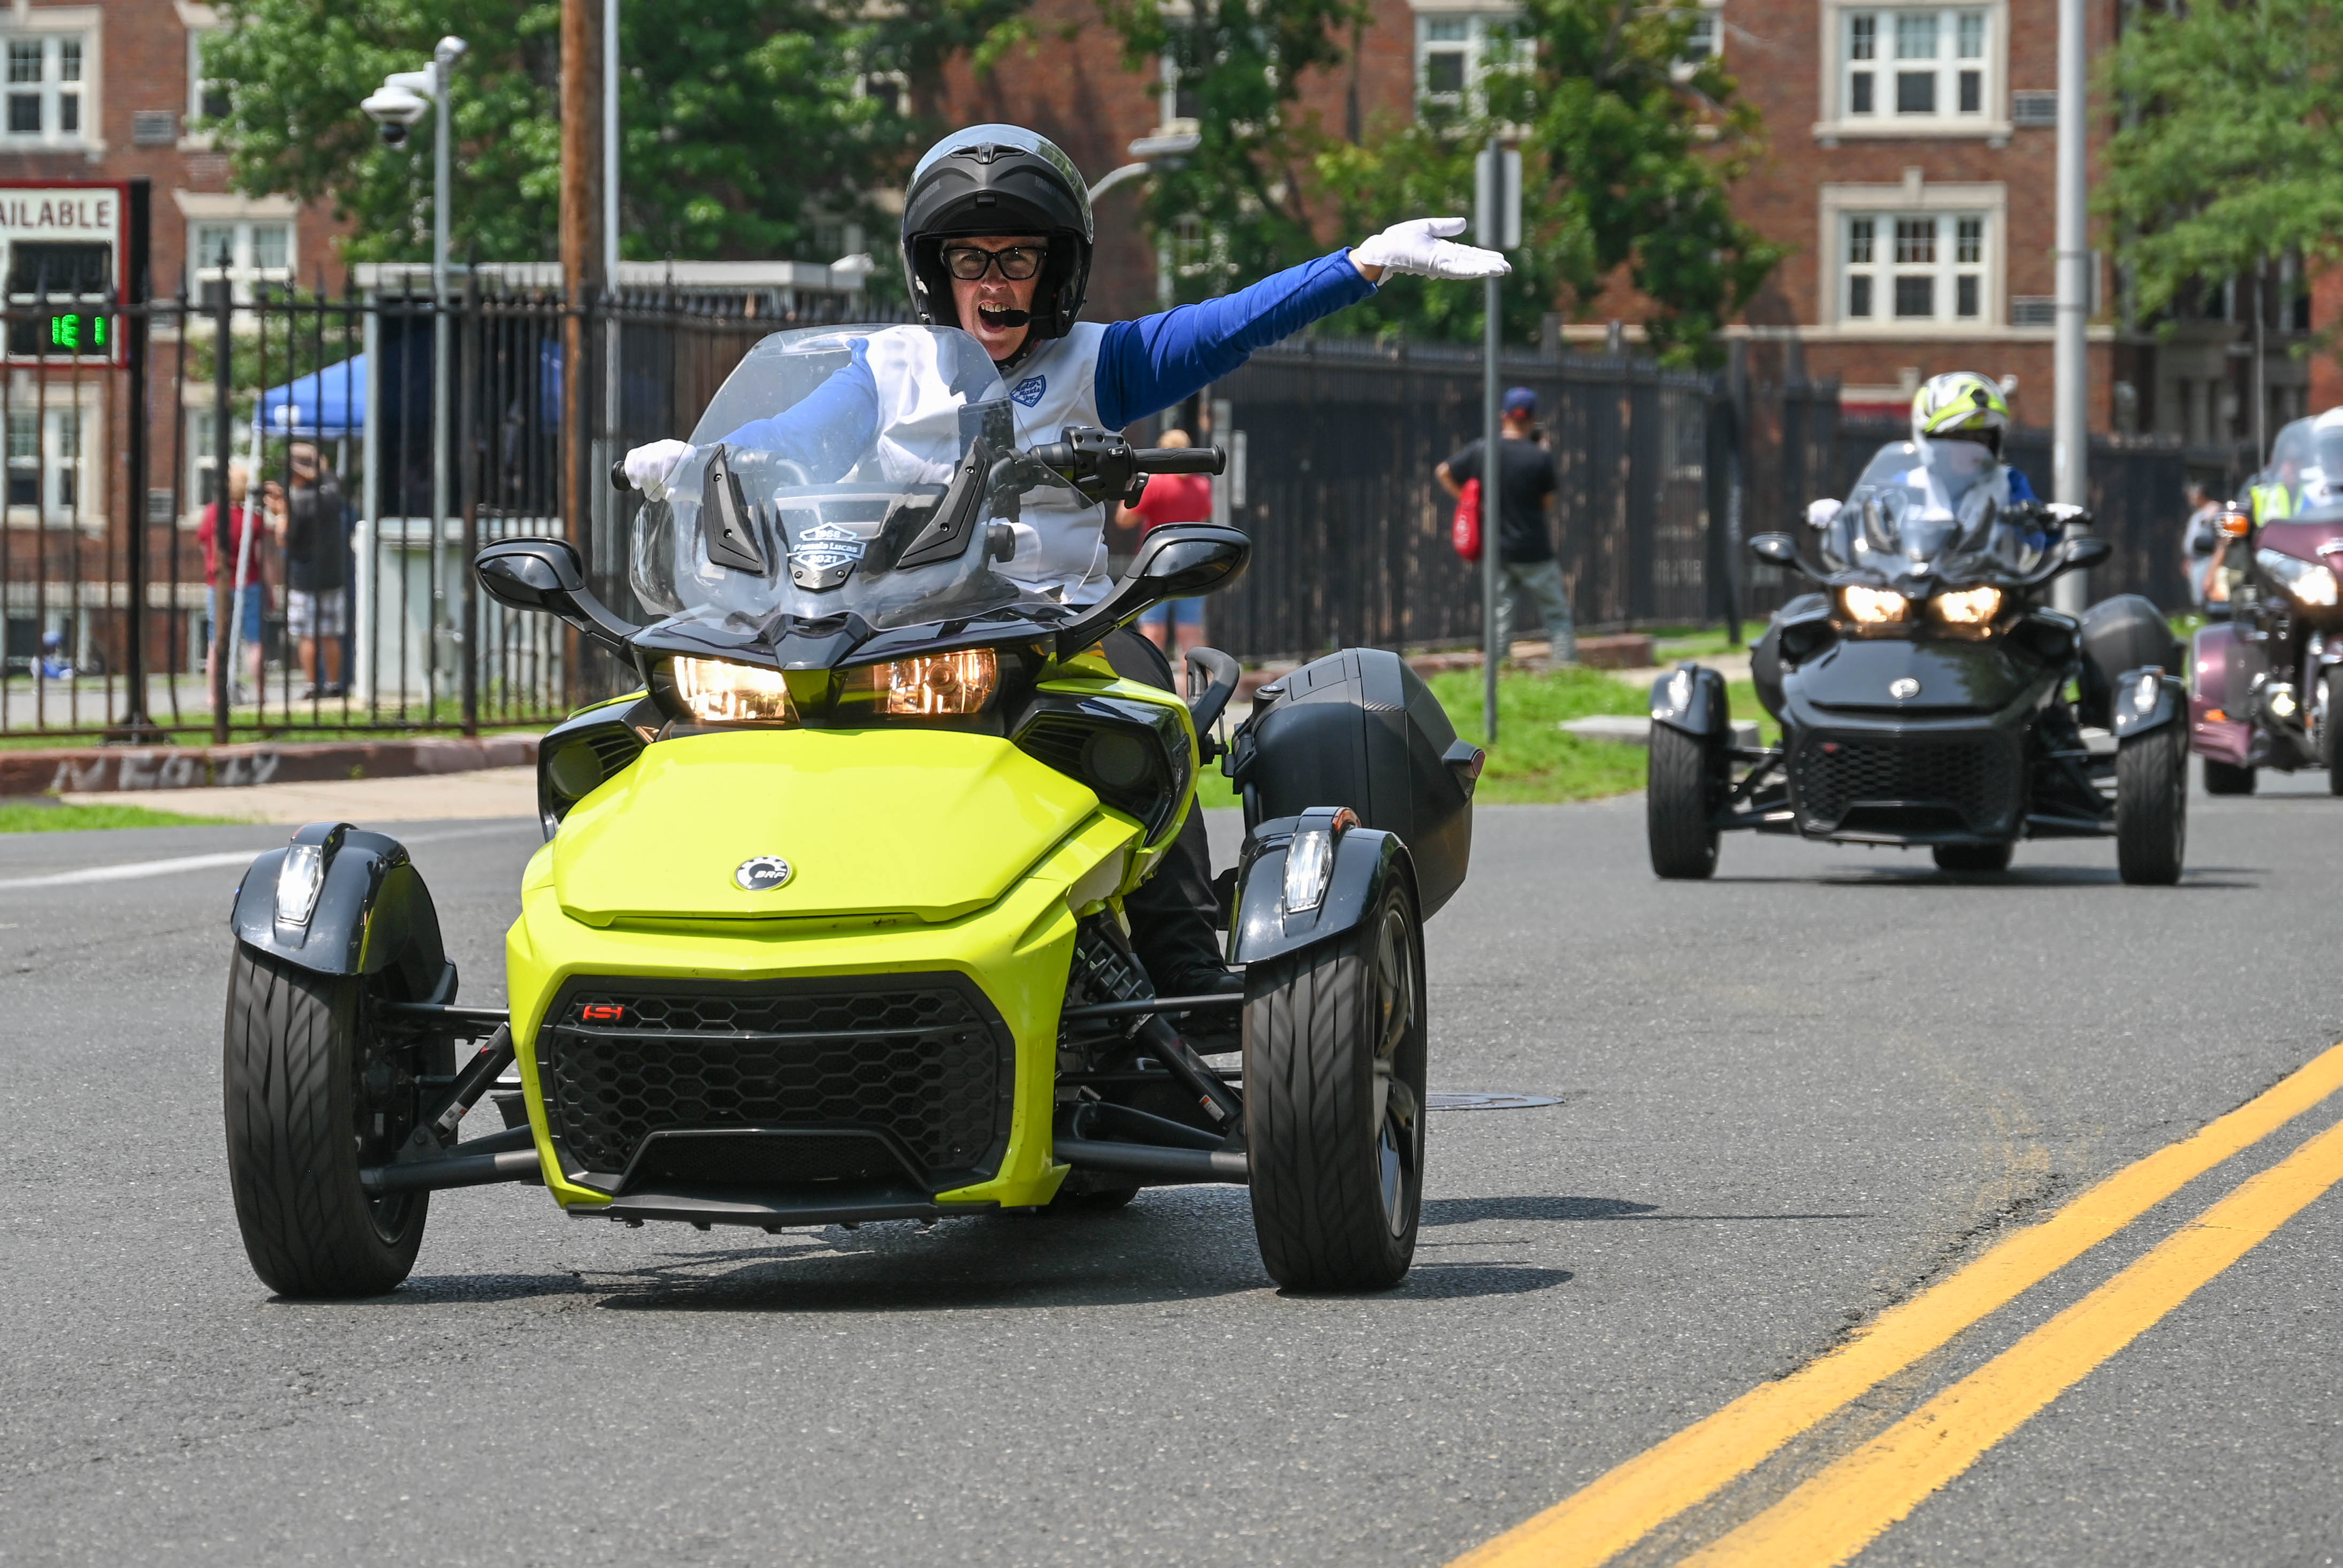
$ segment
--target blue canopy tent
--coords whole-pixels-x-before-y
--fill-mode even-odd
[[[264,392],[261,403],[263,424],[273,434],[319,439],[337,439],[358,437],[364,432],[367,357],[363,353]]]

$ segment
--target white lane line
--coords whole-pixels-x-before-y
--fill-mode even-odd
[[[134,879],[173,873],[216,869],[228,866],[246,866],[268,846],[254,849],[106,865],[15,879],[0,879],[0,890],[28,890],[51,887]],[[526,824],[520,819],[509,824],[414,836],[400,840],[409,846],[514,831]]]

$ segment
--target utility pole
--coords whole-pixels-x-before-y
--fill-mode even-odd
[[[2088,377],[2087,327],[2090,259],[2087,206],[2088,108],[2087,103],[2088,17],[2087,0],[2059,0],[2056,245],[2056,261],[2053,499],[2077,507],[2087,506]],[[2077,614],[2090,602],[2086,572],[2073,570],[2057,578],[2054,592],[2058,609]]]
[[[605,265],[600,121],[602,110],[601,0],[562,0],[560,74],[561,183],[558,247],[568,297],[564,320],[562,383],[566,437],[561,502],[569,538],[578,544],[588,544],[593,400],[586,369],[593,337],[588,314],[600,300]]]
[[[619,286],[620,104],[620,58],[619,0],[602,0],[601,32],[601,220],[602,280],[605,296],[613,307],[606,321],[603,337],[601,437],[589,460],[588,494],[593,496],[608,525],[606,538],[611,553],[602,558],[619,559],[624,544],[618,531],[625,517],[618,497],[608,486],[590,483],[592,476],[607,472],[619,439],[621,371],[621,325],[615,309]]]
[[[448,288],[452,170],[452,68],[468,48],[464,40],[446,35],[435,46],[432,69],[435,111],[433,250],[432,275],[434,339],[432,393],[432,480],[431,558],[435,564],[437,628],[428,694],[435,711],[438,692],[437,674],[442,650],[453,653],[458,592],[452,588],[453,571],[447,558],[446,534],[451,509],[451,361],[453,340]]]
[[[1501,278],[1492,276],[1484,282],[1484,368],[1483,392],[1483,438],[1480,471],[1482,509],[1481,528],[1484,643],[1484,733],[1489,746],[1496,744],[1498,727],[1498,680],[1501,665],[1509,649],[1501,646],[1498,632],[1501,529],[1502,447],[1500,359],[1503,343]],[[1477,160],[1475,236],[1482,246],[1493,250],[1510,249],[1520,245],[1520,155],[1493,135]]]

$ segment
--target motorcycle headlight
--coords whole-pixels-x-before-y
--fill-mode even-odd
[[[842,695],[850,699],[860,696],[873,697],[880,715],[906,717],[963,716],[981,711],[999,688],[998,657],[990,648],[920,657],[846,670]]]
[[[1999,613],[2004,598],[1999,589],[1990,587],[1979,587],[1961,591],[1941,593],[1929,601],[1936,616],[1949,625],[1977,626],[1990,623]]]
[[[1840,589],[1841,604],[1849,618],[1862,624],[1880,624],[1899,621],[1906,618],[1910,602],[1903,594],[1888,589],[1851,585]]]
[[[675,699],[693,722],[712,725],[796,726],[800,721],[782,673],[774,668],[729,661],[678,657],[669,662]]]
[[[2256,563],[2298,601],[2309,608],[2330,608],[2337,605],[2338,598],[2337,578],[2327,566],[2293,558],[2266,548],[2256,550]]]

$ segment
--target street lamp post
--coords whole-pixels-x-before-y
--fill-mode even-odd
[[[1175,131],[1131,140],[1125,151],[1134,161],[1111,170],[1089,187],[1088,197],[1093,205],[1108,192],[1127,182],[1161,170],[1175,169],[1201,146],[1201,136],[1193,132]],[[1168,236],[1159,238],[1159,307],[1169,310],[1173,301]]]

